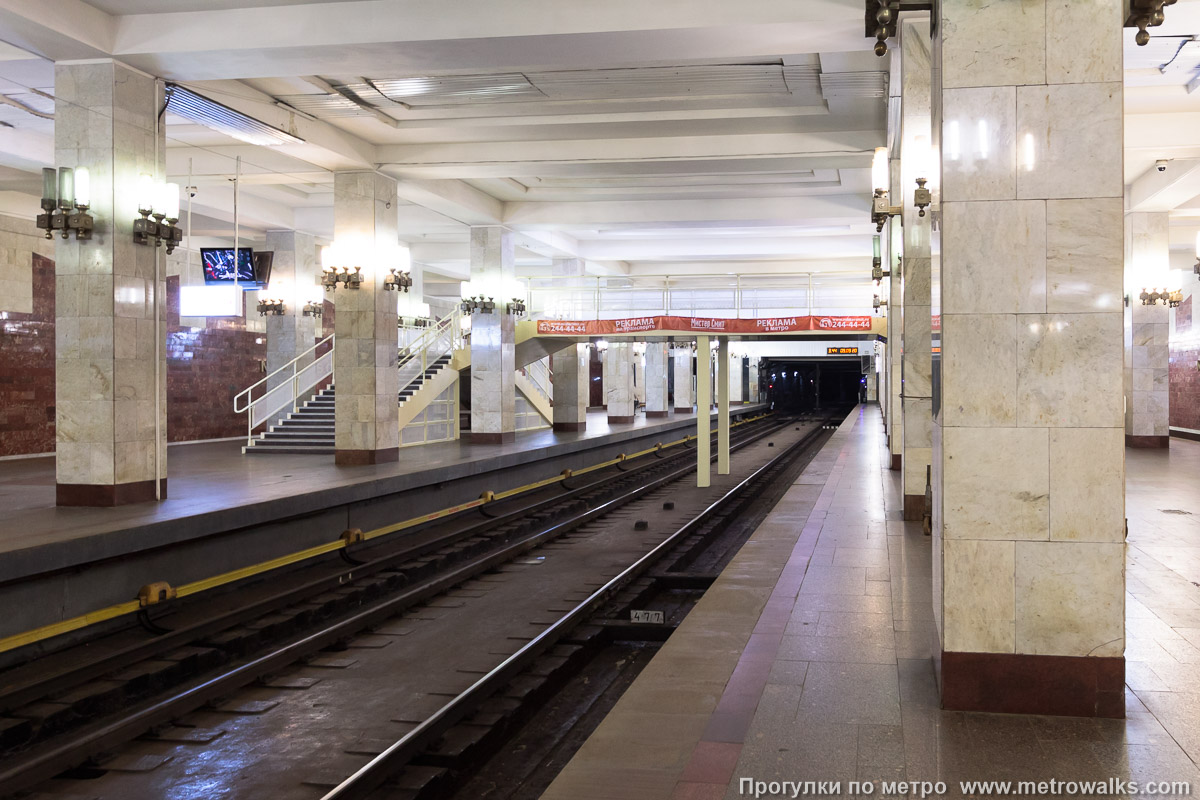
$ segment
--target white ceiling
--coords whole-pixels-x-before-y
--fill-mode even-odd
[[[4,0],[0,10],[0,93],[37,111],[51,109],[52,60],[111,55],[300,136],[302,145],[255,147],[167,114],[168,168],[173,180],[198,186],[195,207],[209,236],[231,226],[233,164],[241,156],[243,230],[295,227],[329,237],[332,226],[332,170],[376,167],[400,180],[400,235],[413,244],[415,258],[447,274],[465,274],[469,224],[504,224],[520,234],[522,270],[540,270],[554,257],[583,256],[593,272],[747,272],[798,269],[867,273],[874,227],[868,223],[870,153],[884,141],[886,59],[876,59],[863,33],[862,0],[658,0],[521,0],[455,0],[451,14],[442,0],[328,0],[316,4],[275,0],[61,0],[52,13],[43,0]],[[1200,30],[1200,0],[1179,0],[1148,48],[1136,48],[1127,32],[1126,181],[1143,195],[1178,199],[1173,237],[1189,242],[1200,219],[1200,154],[1200,94],[1186,88],[1200,73],[1200,47],[1184,40]],[[36,169],[53,158],[53,123],[11,105],[0,105],[0,192],[37,192]],[[1166,189],[1144,182],[1165,179],[1153,169],[1158,158],[1174,159]]]

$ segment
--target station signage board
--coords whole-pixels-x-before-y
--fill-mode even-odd
[[[537,320],[537,333],[544,335],[588,336],[625,334],[658,331],[721,334],[753,334],[832,330],[847,331],[871,331],[873,318],[869,316],[800,316],[776,318],[744,319],[706,318],[671,316],[648,316],[625,319],[573,321],[563,320]]]

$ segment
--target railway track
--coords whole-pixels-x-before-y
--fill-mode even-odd
[[[529,496],[481,506],[484,518],[475,509],[406,534],[406,545],[347,548],[342,553],[352,563],[319,575],[290,576],[284,589],[263,586],[246,598],[231,594],[212,608],[197,603],[166,619],[145,620],[155,635],[123,640],[80,658],[58,658],[65,667],[48,667],[34,677],[19,671],[0,682],[0,747],[7,747],[7,757],[0,760],[0,794],[23,790],[69,770],[85,775],[103,754],[181,717],[329,649],[343,647],[347,641],[526,553],[603,517],[691,473],[694,450],[681,448],[676,454],[651,457],[644,466],[618,465],[585,481],[574,478]],[[734,443],[739,449],[786,427],[786,423],[761,422],[739,431]],[[457,712],[441,715],[412,740],[426,743],[456,721]],[[531,656],[532,649],[507,669],[519,672]],[[535,649],[549,647],[550,640],[538,638]]]

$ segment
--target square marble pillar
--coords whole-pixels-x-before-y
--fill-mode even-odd
[[[886,263],[890,276],[886,285],[889,300],[887,315],[889,341],[887,366],[889,391],[888,434],[890,457],[889,470],[898,471],[902,470],[903,454],[903,298],[903,282],[901,276],[902,235],[899,223],[893,219],[884,225],[883,238]],[[899,163],[896,159],[896,171],[898,175]]]
[[[728,475],[730,471],[730,424],[729,419],[731,368],[730,342],[727,338],[722,340],[716,355],[717,366],[716,375],[717,387],[718,447],[717,451],[718,475]]]
[[[553,429],[557,431],[582,431],[586,429],[586,416],[589,394],[589,379],[588,348],[586,344],[573,344],[554,353],[551,358],[551,366],[553,389]]]
[[[749,394],[746,400],[750,403],[758,403],[760,395],[760,360],[755,357],[749,358],[749,365],[748,369],[749,375],[748,383],[749,389]]]
[[[945,0],[934,50],[934,128],[940,139],[941,169],[933,306],[940,314],[940,362],[934,394],[933,462],[934,614],[940,638],[940,681],[944,708],[957,710],[1113,717],[1124,716],[1124,430],[1122,414],[1122,146],[1122,0],[1030,0],[985,4],[972,0]]]
[[[645,370],[646,386],[646,418],[659,418],[668,416],[670,409],[668,402],[668,393],[670,360],[668,356],[668,342],[651,342],[646,344],[646,366]]]
[[[1168,337],[1170,310],[1165,302],[1143,306],[1139,298],[1142,291],[1166,291],[1169,287],[1170,256],[1167,212],[1133,212],[1125,214],[1125,291],[1131,302],[1125,309],[1125,446],[1144,448],[1166,448],[1170,446],[1169,415],[1169,366]]]
[[[142,174],[162,182],[165,172],[165,137],[157,117],[163,99],[155,78],[114,61],[106,60],[55,65],[55,159],[59,167],[88,168],[91,180],[91,213],[96,223],[90,241],[56,238],[56,500],[63,506],[108,506],[165,499],[167,490],[164,248],[134,244],[132,228],[137,212],[137,188]]]
[[[920,520],[924,517],[925,496],[932,453],[931,432],[932,410],[931,365],[931,259],[930,226],[932,216],[927,209],[923,217],[913,202],[918,177],[930,180],[931,152],[931,60],[928,16],[905,14],[899,24],[901,53],[900,184],[892,187],[891,202],[902,207],[903,260],[901,269],[903,286],[902,371],[903,448],[902,455],[903,512],[905,520]]]
[[[395,180],[370,171],[335,172],[334,225],[335,239],[342,253],[362,266],[363,280],[359,289],[340,287],[334,291],[336,344],[334,352],[335,388],[335,460],[338,465],[366,465],[399,460],[399,434],[397,350],[397,292],[383,289],[383,279],[397,250],[397,201]]]
[[[673,403],[676,413],[691,413],[693,405],[693,366],[694,356],[690,346],[685,345],[674,349],[672,364],[674,372],[674,382]]]
[[[283,298],[285,314],[266,317],[267,347],[267,372],[273,373],[313,347],[318,329],[316,318],[303,316],[303,308],[306,302],[323,300],[323,291],[319,284],[316,242],[314,235],[288,230],[275,230],[266,232],[266,250],[274,253],[269,287],[262,294],[272,298]],[[292,379],[292,369],[268,379],[268,390]],[[309,353],[295,365],[298,370],[312,363],[313,355]]]
[[[471,422],[470,441],[478,443],[499,443],[512,441],[515,437],[515,317],[506,311],[506,298],[496,297],[496,307],[492,313],[474,313],[471,320]],[[499,226],[479,226],[471,228],[471,280],[481,286],[495,286],[498,293],[515,278],[514,245],[511,232]]]
[[[606,401],[608,423],[633,423],[635,411],[633,346],[631,341],[611,341],[604,355],[604,368],[603,379]]]
[[[712,367],[712,357],[709,336],[697,336],[696,366],[697,370],[696,381],[697,409],[696,422],[697,452],[697,487],[704,488],[711,486],[711,437]]]

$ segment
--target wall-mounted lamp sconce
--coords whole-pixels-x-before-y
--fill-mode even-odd
[[[285,314],[285,308],[283,299],[261,299],[257,305],[257,310],[260,316],[272,315],[279,316]]]
[[[363,279],[361,266],[350,266],[338,262],[351,260],[343,256],[342,248],[335,244],[324,248],[322,252],[322,267],[321,284],[327,292],[333,291],[341,285],[348,289],[360,289]]]
[[[884,224],[890,216],[900,215],[902,208],[891,206],[888,194],[889,174],[889,163],[888,148],[879,146],[875,151],[872,164],[872,180],[874,188],[871,219],[877,226],[877,232],[881,232]]]
[[[171,183],[155,184],[151,176],[144,173],[139,179],[138,190],[138,211],[141,216],[134,221],[133,234],[134,242],[138,244],[158,246],[165,243],[167,254],[172,253],[176,246],[182,242],[183,230],[177,225],[180,214],[180,193],[178,184]]]
[[[309,301],[302,307],[302,315],[308,317],[321,318],[323,315],[323,302]]]
[[[519,298],[513,298],[507,305],[507,309],[508,313],[518,316],[523,316],[527,310],[525,301]]]
[[[476,313],[492,314],[495,310],[496,305],[494,298],[479,295],[465,298],[460,306],[463,313],[468,315]]]
[[[593,344],[596,350],[600,352],[606,351],[608,348],[608,342],[603,339],[598,339]]]
[[[874,311],[878,311],[879,309],[888,305],[888,299],[881,299],[878,295],[874,295],[872,305]]]
[[[387,275],[384,276],[383,287],[386,290],[401,290],[407,293],[413,285],[413,281],[409,272],[400,271],[396,268],[392,268]]]
[[[57,169],[43,168],[43,192],[40,207],[46,212],[37,216],[37,226],[45,232],[45,238],[52,239],[54,230],[61,231],[62,239],[68,239],[73,230],[77,241],[90,240],[95,221],[87,211],[90,205],[90,174],[86,167],[75,168],[64,167]]]
[[[881,237],[877,234],[873,239],[873,247],[874,251],[872,265],[872,279],[877,287],[881,282],[884,277],[890,277],[890,272],[884,271],[882,267],[881,244]]]
[[[1169,305],[1169,307],[1177,307],[1182,301],[1182,290],[1169,291],[1165,289],[1160,292],[1157,288],[1151,290],[1143,289],[1139,296],[1140,301],[1144,305],[1155,305],[1160,301],[1165,305]]]
[[[1196,263],[1193,267],[1195,275],[1200,276],[1200,232],[1198,232],[1196,238],[1196,248],[1195,252],[1196,258]]]
[[[931,203],[931,191],[926,186],[927,178],[919,177],[915,179],[918,188],[914,190],[914,206],[918,208],[920,217],[925,217],[925,210]]]
[[[1135,37],[1136,45],[1143,46],[1149,43],[1151,37],[1146,28],[1162,25],[1165,20],[1164,7],[1175,4],[1176,0],[1129,0],[1127,16],[1124,23],[1124,27],[1138,27],[1138,32]]]

